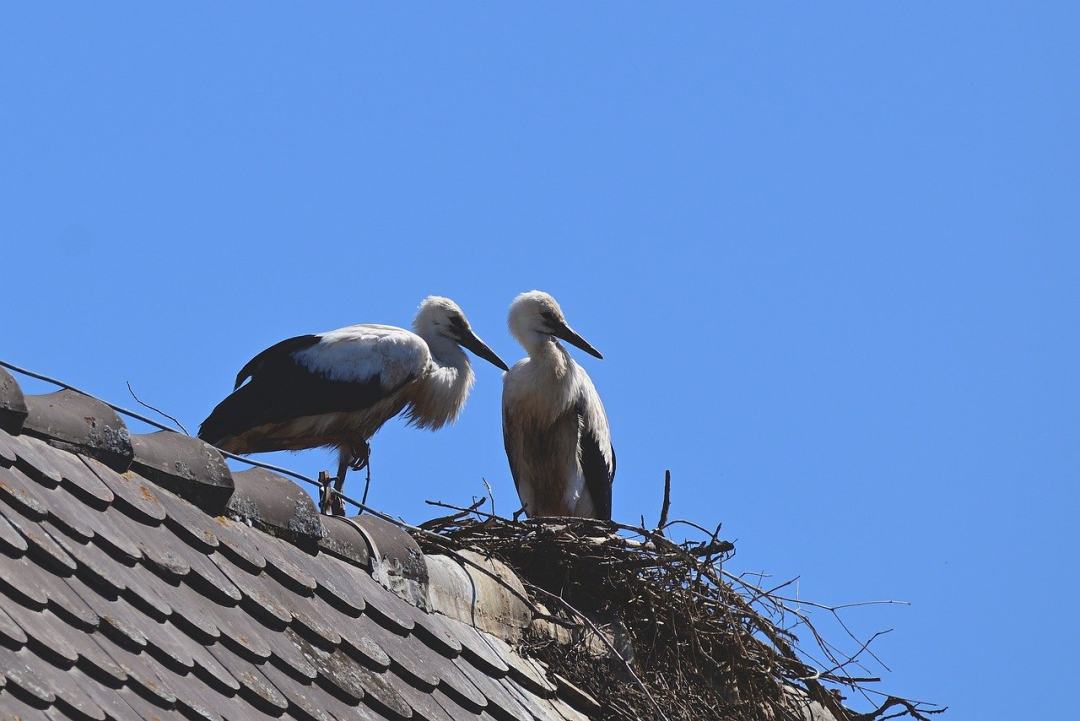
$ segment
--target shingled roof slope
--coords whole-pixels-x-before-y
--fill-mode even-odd
[[[306,492],[287,479],[261,469],[232,474],[215,448],[171,431],[132,436],[117,414],[99,401],[71,391],[25,397],[12,377],[0,369],[0,719],[158,719],[312,719],[316,721],[375,719],[582,721],[591,700],[580,691],[549,679],[544,666],[517,653],[510,644],[531,619],[509,596],[481,588],[475,576],[445,557],[424,556],[409,535],[367,516],[359,523],[319,516]]]

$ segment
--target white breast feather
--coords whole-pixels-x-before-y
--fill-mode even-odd
[[[304,367],[329,379],[350,382],[365,382],[379,375],[383,387],[388,389],[398,387],[410,378],[422,375],[430,362],[430,352],[426,343],[417,335],[401,328],[364,323],[320,334],[318,344],[294,354],[295,360]]]

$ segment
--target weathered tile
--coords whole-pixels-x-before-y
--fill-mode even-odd
[[[282,603],[291,613],[293,620],[292,626],[325,648],[333,648],[341,644],[341,636],[336,630],[329,614],[330,606],[319,598],[301,596],[281,588],[279,599]]]
[[[162,664],[157,670],[159,674],[172,690],[176,696],[176,709],[190,718],[208,721],[222,721],[222,717],[214,708],[220,705],[221,697],[214,691],[206,687],[201,680],[193,675],[178,672]]]
[[[143,693],[165,708],[170,708],[176,701],[175,693],[158,673],[159,664],[146,652],[134,653],[101,634],[95,634],[94,639],[116,664],[124,670],[128,677],[128,688],[133,684],[139,687]]]
[[[219,541],[219,552],[224,552],[232,561],[246,570],[255,573],[263,570],[266,565],[266,560],[258,549],[254,539],[260,532],[243,523],[224,516],[216,516],[213,520],[216,525],[215,532]]]
[[[68,628],[65,623],[48,610],[34,611],[18,604],[10,604],[7,609],[7,613],[23,630],[28,638],[28,645],[32,646],[37,654],[47,656],[58,664],[70,665],[78,659],[78,652],[67,640],[62,628]]]
[[[321,553],[309,560],[306,569],[317,582],[317,593],[327,601],[351,616],[359,615],[366,606],[362,591],[352,575],[364,572],[325,553]]]
[[[413,718],[428,721],[453,721],[449,715],[438,703],[429,692],[415,688],[406,682],[395,687],[413,711]]]
[[[21,628],[4,610],[2,605],[0,605],[0,636],[7,640],[6,645],[10,645],[21,646],[27,642],[27,637]]]
[[[48,508],[48,518],[51,522],[64,530],[64,532],[82,542],[86,542],[93,538],[94,530],[88,521],[96,512],[70,493],[62,485],[51,488],[41,487],[38,492],[41,499]]]
[[[331,605],[327,604],[326,611],[331,623],[340,635],[342,640],[342,646],[348,654],[370,668],[380,671],[390,668],[390,658],[367,631],[367,625],[363,623],[356,623],[357,619],[347,615]]]
[[[216,554],[210,558],[224,574],[242,592],[242,603],[249,611],[258,615],[271,627],[283,627],[292,621],[292,613],[280,602],[279,597],[285,591],[274,583],[265,573],[253,574],[240,568],[223,554]]]
[[[198,551],[189,551],[187,546],[179,541],[172,532],[162,524],[156,525],[142,523],[137,519],[124,515],[130,522],[121,526],[130,540],[138,546],[144,561],[150,563],[164,574],[174,578],[180,578],[187,575],[192,570],[183,555],[189,552],[196,553]],[[178,551],[182,548],[184,553]]]
[[[157,498],[157,493],[149,482],[132,472],[118,473],[96,459],[85,455],[79,455],[82,462],[114,493],[114,504],[129,515],[145,523],[155,524],[165,520],[166,511]]]
[[[255,665],[229,650],[220,644],[209,647],[210,653],[218,660],[241,685],[241,693],[252,703],[264,711],[275,715],[287,709],[289,703],[282,694]]]
[[[457,639],[463,644],[463,654],[471,663],[487,673],[496,677],[501,677],[509,673],[509,665],[501,656],[493,642],[494,638],[479,631],[467,624],[453,619],[444,619],[444,623],[453,630]]]
[[[524,707],[504,688],[500,681],[477,669],[461,657],[452,660],[455,665],[488,701],[488,710],[498,717],[505,719],[511,719],[528,718],[528,714]]]
[[[555,683],[547,678],[547,670],[538,662],[515,652],[511,648],[506,642],[498,638],[490,638],[491,643],[510,668],[510,676],[517,682],[522,685],[533,693],[545,698],[554,696],[557,689]]]
[[[194,664],[193,672],[221,693],[228,695],[239,690],[240,685],[206,648],[203,644],[193,639],[172,623],[168,621],[163,624],[165,633],[169,634],[176,644],[183,648],[185,654],[191,658]]]
[[[142,721],[138,715],[113,688],[101,683],[77,668],[67,670],[69,678],[106,713],[112,721]]]
[[[125,588],[121,573],[117,573],[117,567],[121,564],[94,543],[82,543],[77,541],[45,521],[43,526],[60,545],[77,563],[76,574],[85,581],[99,587],[108,588],[110,593],[121,593]]]
[[[23,466],[32,476],[41,477],[42,482],[52,485],[60,484],[63,475],[56,469],[52,467],[46,456],[42,456],[42,449],[48,450],[48,446],[37,439],[33,439],[23,434],[18,436],[9,436],[10,445],[14,450],[18,458],[17,464]]]
[[[115,559],[92,543],[82,544],[68,537],[44,521],[43,525],[51,534],[79,563],[77,576],[90,585],[106,590],[105,595],[123,595],[159,620],[171,615],[172,608],[159,591],[164,585],[150,571],[139,565],[128,566]]]
[[[534,695],[511,678],[507,677],[498,681],[516,701],[526,708],[533,717],[542,721],[549,719],[553,721],[562,721],[557,712],[547,704],[545,700]]]
[[[191,571],[185,579],[191,585],[220,604],[230,605],[239,602],[243,597],[241,592],[221,571],[214,561],[215,553],[208,557],[190,548],[184,559],[190,564]]]
[[[52,665],[25,649],[15,653],[3,649],[0,653],[0,666],[8,680],[35,698],[48,704],[61,703],[73,709],[80,717],[101,721],[105,721],[106,716],[103,710],[96,704],[75,684],[69,682],[66,672]]]
[[[202,552],[207,553],[217,548],[219,543],[214,527],[216,525],[210,516],[191,503],[159,487],[156,491],[157,498],[166,511],[165,522],[178,537]]]
[[[0,463],[6,466],[14,463],[17,459],[16,447],[10,434],[0,427]]]
[[[190,721],[174,708],[175,702],[159,705],[148,700],[131,688],[123,687],[117,690],[117,694],[134,710],[143,721]]]
[[[45,704],[55,703],[56,697],[46,680],[42,679],[36,668],[38,661],[37,656],[25,648],[16,652],[0,646],[0,670],[6,678],[8,686],[15,685],[38,701]]]
[[[221,632],[216,620],[220,606],[183,582],[176,586],[170,599],[173,610],[170,620],[190,636],[206,644],[213,643],[220,639]]]
[[[4,518],[0,515],[0,553],[6,553],[12,556],[19,556],[28,549],[28,545],[24,537]]]
[[[334,721],[333,717],[323,709],[318,700],[317,696],[312,693],[311,685],[303,683],[269,663],[261,665],[260,669],[269,681],[285,696],[289,703],[289,712],[292,716],[313,721]]]
[[[264,557],[267,563],[266,572],[270,573],[278,583],[302,594],[313,593],[317,586],[316,581],[304,568],[306,561],[301,559],[304,554],[290,544],[260,532],[253,540],[259,551]]]
[[[62,477],[61,485],[72,493],[96,508],[103,508],[113,502],[114,494],[94,473],[90,471],[77,455],[61,449],[47,447],[47,451],[42,451],[42,456],[47,456],[52,467],[59,471]]]
[[[403,633],[411,632],[415,625],[412,615],[408,609],[414,608],[400,598],[384,588],[372,578],[366,574],[353,574],[354,578],[363,595],[366,604],[365,613],[376,619],[379,623],[396,632]]]
[[[260,662],[268,658],[271,654],[271,649],[264,637],[266,633],[274,633],[250,617],[245,610],[238,606],[231,607],[223,606],[218,609],[216,621],[222,636],[222,642],[229,641],[234,647],[236,651],[250,660]]]
[[[52,721],[46,712],[25,702],[12,693],[0,693],[0,721]]]
[[[69,575],[76,570],[76,563],[52,537],[36,522],[20,514],[4,501],[0,499],[0,515],[15,527],[28,543],[27,553],[31,555],[38,563],[45,566],[50,570],[62,575]]]
[[[307,658],[304,653],[303,648],[307,643],[301,644],[299,634],[291,628],[287,628],[283,631],[268,631],[264,637],[271,649],[273,662],[285,670],[294,677],[303,682],[308,682],[315,679],[317,675],[317,670]]]
[[[455,636],[452,630],[446,623],[443,616],[433,613],[428,613],[416,608],[413,618],[415,625],[413,633],[424,640],[427,644],[443,655],[450,657],[455,657],[461,654],[463,650],[462,642]]]
[[[130,565],[142,559],[142,553],[138,546],[128,535],[125,526],[132,524],[126,516],[114,508],[110,507],[103,512],[96,514],[92,517],[93,528],[95,532],[94,541],[96,543],[124,564]]]
[[[440,689],[436,689],[431,696],[447,714],[454,721],[477,721],[477,713],[473,710],[466,708],[459,703]],[[531,717],[527,715],[515,721],[532,721]]]
[[[365,614],[352,622],[362,634],[375,642],[390,657],[392,668],[403,670],[413,682],[429,690],[434,689],[439,683],[439,675],[431,660],[437,656],[421,642],[413,637],[397,635],[381,626]]]
[[[9,504],[21,514],[32,520],[36,521],[45,518],[48,506],[40,496],[39,487],[23,471],[16,467],[0,468],[0,499]]]
[[[28,560],[25,555],[14,560],[5,554],[0,554],[0,588],[9,598],[35,609],[43,608],[47,604],[47,599],[42,589],[43,583],[43,573],[36,564]]]

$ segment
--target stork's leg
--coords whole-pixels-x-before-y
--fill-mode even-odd
[[[361,504],[366,505],[371,479],[370,452],[370,446],[366,441],[362,441],[360,445],[353,448],[353,463],[349,466],[354,470],[366,470],[366,478],[364,492],[361,500]],[[361,514],[364,509],[360,509]]]
[[[339,461],[337,474],[333,481],[333,489],[336,493],[331,491],[329,480],[327,478],[320,498],[320,509],[322,513],[332,515],[344,515],[344,504],[339,494],[343,487],[346,474],[354,461],[350,451],[343,447],[339,451]]]

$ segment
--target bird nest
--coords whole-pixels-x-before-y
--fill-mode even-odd
[[[842,654],[818,633],[805,607],[724,569],[735,547],[708,530],[685,521],[663,522],[655,529],[585,519],[551,518],[516,521],[480,512],[479,503],[465,509],[438,503],[457,512],[425,523],[417,539],[429,551],[444,553],[451,549],[470,549],[500,560],[515,571],[523,583],[536,620],[523,640],[522,653],[546,663],[551,670],[587,692],[600,703],[590,716],[607,720],[655,719],[662,721],[713,719],[849,719],[862,721],[907,716],[923,721],[944,709],[871,690],[879,679],[853,673],[868,650],[869,640],[851,655]],[[859,691],[871,710],[859,714],[846,705],[845,696]],[[690,529],[697,538],[678,542],[669,536],[675,529]],[[799,640],[804,635],[815,653],[807,654]],[[836,615],[838,609],[818,606]]]

